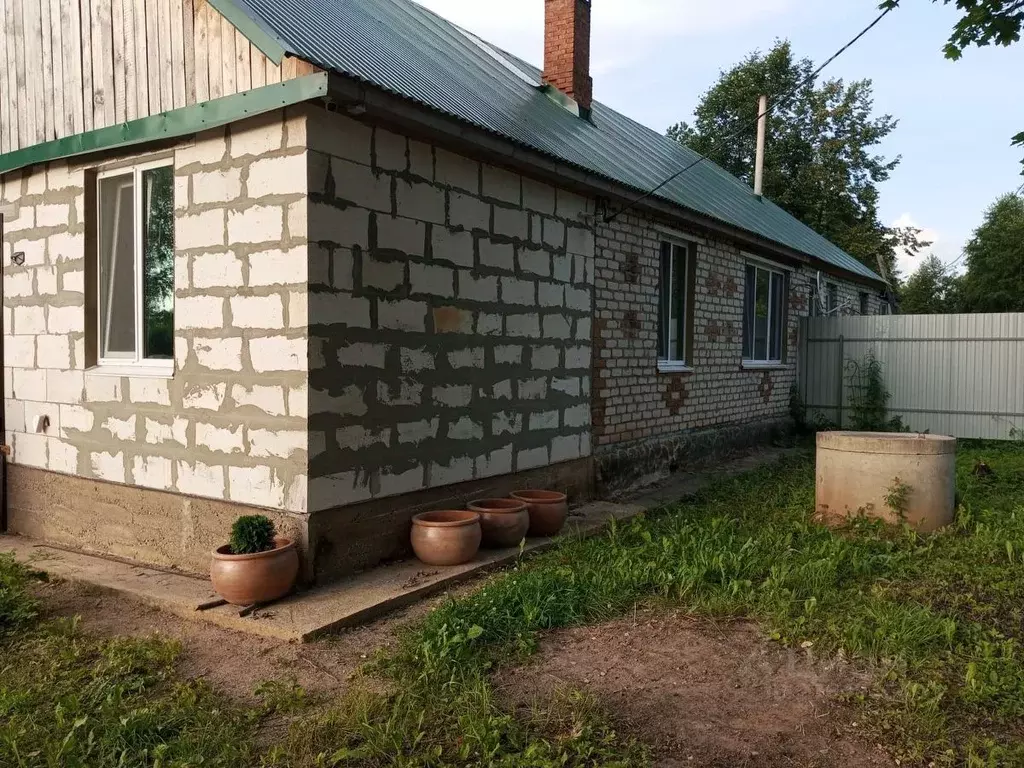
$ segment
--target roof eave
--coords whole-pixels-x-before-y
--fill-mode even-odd
[[[634,200],[639,190],[513,141],[416,101],[375,86],[357,78],[331,72],[328,90],[336,103],[342,106],[358,104],[365,112],[365,118],[372,118],[443,143],[454,151],[467,144],[485,156],[541,177],[551,183],[607,197],[618,206]],[[799,264],[811,265],[833,275],[876,288],[886,288],[885,280],[870,278],[710,216],[657,197],[650,197],[637,206],[639,210],[731,239],[743,248]]]

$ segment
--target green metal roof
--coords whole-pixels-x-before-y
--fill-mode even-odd
[[[331,71],[346,75],[454,117],[559,160],[645,193],[699,156],[695,152],[595,101],[590,122],[579,118],[553,102],[538,88],[541,72],[409,0],[230,0],[290,53]],[[881,282],[880,276],[768,200],[757,197],[749,187],[708,160],[701,163],[659,191],[657,197],[780,244],[857,275]]]

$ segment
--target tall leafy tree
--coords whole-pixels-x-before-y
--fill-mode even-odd
[[[765,53],[756,51],[728,71],[722,72],[717,82],[702,96],[692,124],[684,122],[668,128],[668,135],[708,157],[734,175],[751,184],[756,150],[756,131],[744,128],[757,114],[758,96],[768,94],[772,108],[768,116],[764,187],[764,195],[876,271],[880,269],[895,278],[895,255],[898,247],[915,251],[921,247],[916,230],[887,228],[878,219],[878,185],[887,179],[900,158],[886,159],[874,149],[898,124],[891,115],[873,116],[872,84],[868,79],[847,84],[837,79],[820,82],[810,78],[815,66],[811,60],[795,58],[789,41],[781,40]]]
[[[988,45],[1009,46],[1020,41],[1024,25],[1024,0],[931,0],[945,5],[954,4],[961,14],[943,49],[946,57],[952,60],[961,59],[965,49],[971,46],[983,47]],[[894,9],[899,6],[901,0],[884,0],[879,7],[883,9]],[[1024,146],[1024,130],[1012,138],[1012,144]]]
[[[958,311],[959,296],[957,278],[949,273],[945,266],[935,255],[928,256],[917,270],[904,283],[900,292],[900,312],[904,314],[943,314]]]
[[[967,271],[962,281],[963,301],[967,310],[973,312],[1024,312],[1024,197],[1010,193],[998,199],[987,211],[983,222],[966,245]]]

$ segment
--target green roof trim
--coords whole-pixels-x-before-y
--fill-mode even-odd
[[[258,18],[245,12],[233,0],[208,0],[209,4],[225,18],[255,46],[277,65],[280,65],[287,51],[283,42],[275,33]]]
[[[34,164],[100,151],[193,134],[208,129],[218,127],[249,117],[326,95],[328,91],[328,73],[316,73],[284,82],[266,86],[199,104],[21,149],[0,156],[0,174]]]

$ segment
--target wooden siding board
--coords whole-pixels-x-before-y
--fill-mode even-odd
[[[54,121],[56,115],[55,102],[52,36],[52,31],[50,23],[50,5],[49,0],[38,0],[38,12],[40,35],[40,45],[38,49],[41,66],[39,70],[42,76],[38,86],[40,116],[43,127],[43,141],[53,140],[57,136]]]
[[[231,95],[237,93],[235,71],[236,67],[235,52],[235,31],[233,26],[221,17],[221,54],[222,84],[224,95]],[[216,62],[211,60],[211,66],[215,66]]]
[[[170,8],[170,0],[156,0],[157,8],[159,35],[159,70],[158,74],[160,85],[160,106],[159,111],[167,111],[174,108],[174,100],[172,66],[172,50]]]
[[[209,33],[207,10],[208,6],[206,0],[196,0],[195,5],[195,83],[197,103],[210,100],[209,55],[208,39]]]
[[[120,124],[126,120],[127,108],[127,79],[124,13],[124,5],[126,0],[111,0],[111,27],[113,62],[112,68],[114,103],[114,121]]]
[[[32,114],[33,127],[29,139],[34,143],[45,141],[45,114],[44,91],[41,80],[37,75],[40,69],[41,33],[40,6],[38,0],[24,0],[25,4],[24,22],[25,26],[25,56],[26,78],[30,110]]]
[[[236,92],[240,92],[251,89],[251,81],[250,50],[251,46],[246,38],[236,28],[235,35],[236,59]]]
[[[81,40],[81,26],[78,2],[64,2],[60,4],[60,22],[62,30],[64,92],[67,116],[66,120],[67,136],[83,132],[83,94]]]
[[[94,107],[93,111],[95,127],[104,127],[115,124],[115,96],[113,66],[113,46],[111,22],[111,0],[92,0],[92,20],[93,34],[92,57],[94,97]]]
[[[134,0],[122,0],[122,10],[121,19],[124,43],[123,53],[125,88],[125,119],[132,120],[139,118],[138,105],[137,76],[137,55],[135,13],[136,9]]]
[[[275,64],[270,60],[266,58],[265,62],[266,68],[266,81],[268,85],[282,82],[280,66]]]
[[[12,148],[10,141],[10,118],[16,102],[12,97],[8,82],[8,69],[6,23],[6,8],[8,0],[0,0],[0,94],[4,95],[0,100],[0,153],[8,153]]]
[[[15,83],[18,102],[18,124],[19,146],[26,147],[34,143],[34,111],[31,107],[32,103],[29,98],[28,84],[26,79],[25,52],[26,30],[24,20],[24,6],[16,2],[13,6],[13,15],[12,34],[15,41]]]
[[[83,127],[85,131],[93,130],[94,125],[93,77],[92,70],[92,14],[89,0],[81,0],[79,21],[82,32],[80,37],[81,45],[82,96],[83,100]]]
[[[171,45],[170,49],[171,55],[170,64],[174,108],[180,108],[186,105],[184,68],[183,21],[182,0],[168,0],[168,7]]]
[[[266,59],[256,46],[250,46],[250,50],[251,62],[250,67],[252,88],[257,88],[266,85]]]
[[[207,5],[208,37],[208,58],[209,94],[211,99],[219,98],[224,96],[222,58],[223,47],[222,42],[222,19],[212,6]]]
[[[185,91],[185,103],[189,105],[197,103],[197,93],[195,79],[195,58],[196,54],[194,42],[194,13],[193,0],[182,0],[184,73]]]
[[[159,0],[142,0],[146,5],[147,74],[148,110],[148,115],[155,115],[162,111],[161,107],[160,46],[161,42],[158,10]]]
[[[134,54],[136,90],[135,94],[136,112],[138,117],[150,116],[149,71],[147,5],[146,0],[132,0],[133,12],[135,52]]]
[[[71,129],[69,123],[69,111],[65,103],[64,88],[64,50],[60,0],[49,0],[49,19],[51,42],[53,109],[53,118],[54,138],[68,135]]]
[[[0,65],[5,71],[7,93],[11,94],[9,99],[10,105],[6,113],[6,126],[9,151],[19,148],[18,131],[16,67],[15,62],[15,44],[13,34],[13,0],[1,0],[0,5],[0,30],[7,42],[4,60],[0,61]]]

